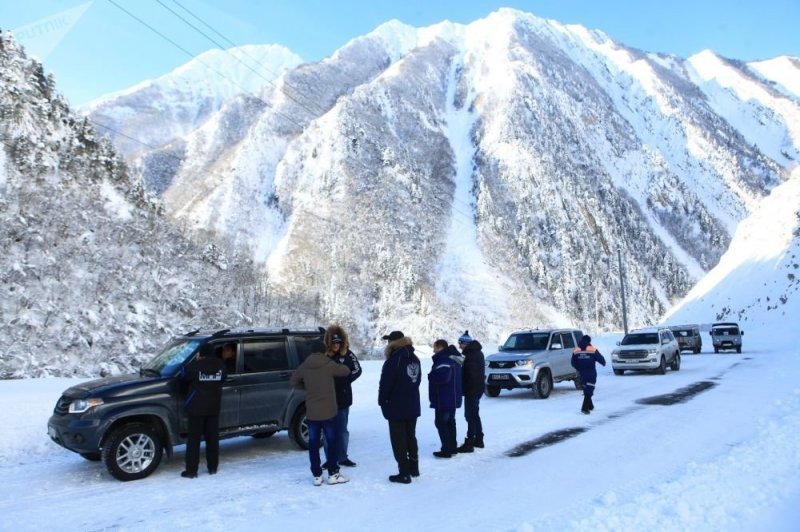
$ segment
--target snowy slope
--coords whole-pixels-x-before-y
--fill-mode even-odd
[[[796,169],[785,183],[774,189],[770,196],[761,203],[756,211],[739,225],[729,248],[716,267],[694,286],[682,302],[665,315],[664,320],[674,323],[707,323],[711,321],[739,321],[742,326],[779,327],[781,323],[794,328],[800,318],[800,169]]]
[[[773,59],[748,63],[748,67],[773,84],[776,89],[795,100],[800,99],[800,59],[789,56],[782,56]]]
[[[105,96],[83,107],[80,111],[97,123],[112,128],[108,133],[122,153],[130,156],[160,147],[195,130],[234,96],[242,94],[258,95],[264,87],[272,86],[285,70],[296,66],[302,62],[301,58],[284,47],[276,45],[250,45],[223,50],[210,50],[199,55],[184,65],[154,80],[148,80],[126,90]]]

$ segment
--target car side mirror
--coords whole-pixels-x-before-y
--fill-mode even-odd
[[[505,350],[504,345],[499,345],[497,350],[501,352]]]
[[[558,350],[563,348],[561,343],[552,343],[550,349],[553,350]]]
[[[740,331],[740,335],[744,336],[742,335],[744,335],[744,331],[742,331],[744,330]]]
[[[621,342],[620,341],[616,341],[616,345],[619,345],[617,346],[621,345]]]

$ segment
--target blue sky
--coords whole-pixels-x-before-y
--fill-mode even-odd
[[[781,55],[800,56],[800,0],[530,0],[524,1],[460,0],[262,0],[31,0],[0,3],[0,28],[19,31],[21,42],[44,61],[46,69],[55,75],[60,91],[75,105],[81,105],[97,97],[161,75],[190,60],[181,47],[195,55],[216,46],[167,10],[165,5],[191,19],[182,8],[186,8],[236,44],[277,43],[287,47],[309,62],[328,56],[347,41],[368,32],[387,20],[396,19],[414,26],[425,26],[445,20],[467,24],[507,5],[539,16],[599,29],[625,45],[648,51],[671,53],[686,57],[707,48],[729,58],[748,60],[763,59]],[[177,43],[171,44],[113,4],[117,4]]]

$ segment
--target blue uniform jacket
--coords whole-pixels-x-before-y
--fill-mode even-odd
[[[597,378],[596,363],[606,366],[606,361],[600,352],[593,345],[588,345],[584,350],[577,346],[574,350],[571,359],[571,364],[578,371],[581,382],[585,385],[595,385]]]
[[[461,407],[463,398],[462,383],[462,368],[461,363],[463,359],[455,347],[452,345],[432,356],[433,365],[431,371],[428,375],[429,385],[429,399],[431,408],[445,410],[454,410]]]

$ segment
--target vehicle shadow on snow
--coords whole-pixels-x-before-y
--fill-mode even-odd
[[[703,380],[678,389],[670,393],[648,397],[636,400],[635,404],[644,406],[634,406],[625,410],[608,415],[607,420],[617,419],[650,405],[669,406],[687,402],[698,395],[715,387],[718,384],[709,380]],[[587,431],[589,427],[571,427],[550,432],[527,442],[520,444],[505,452],[505,456],[514,457],[524,456],[539,449],[553,445],[574,437]],[[720,379],[723,375],[718,375],[714,380]]]

